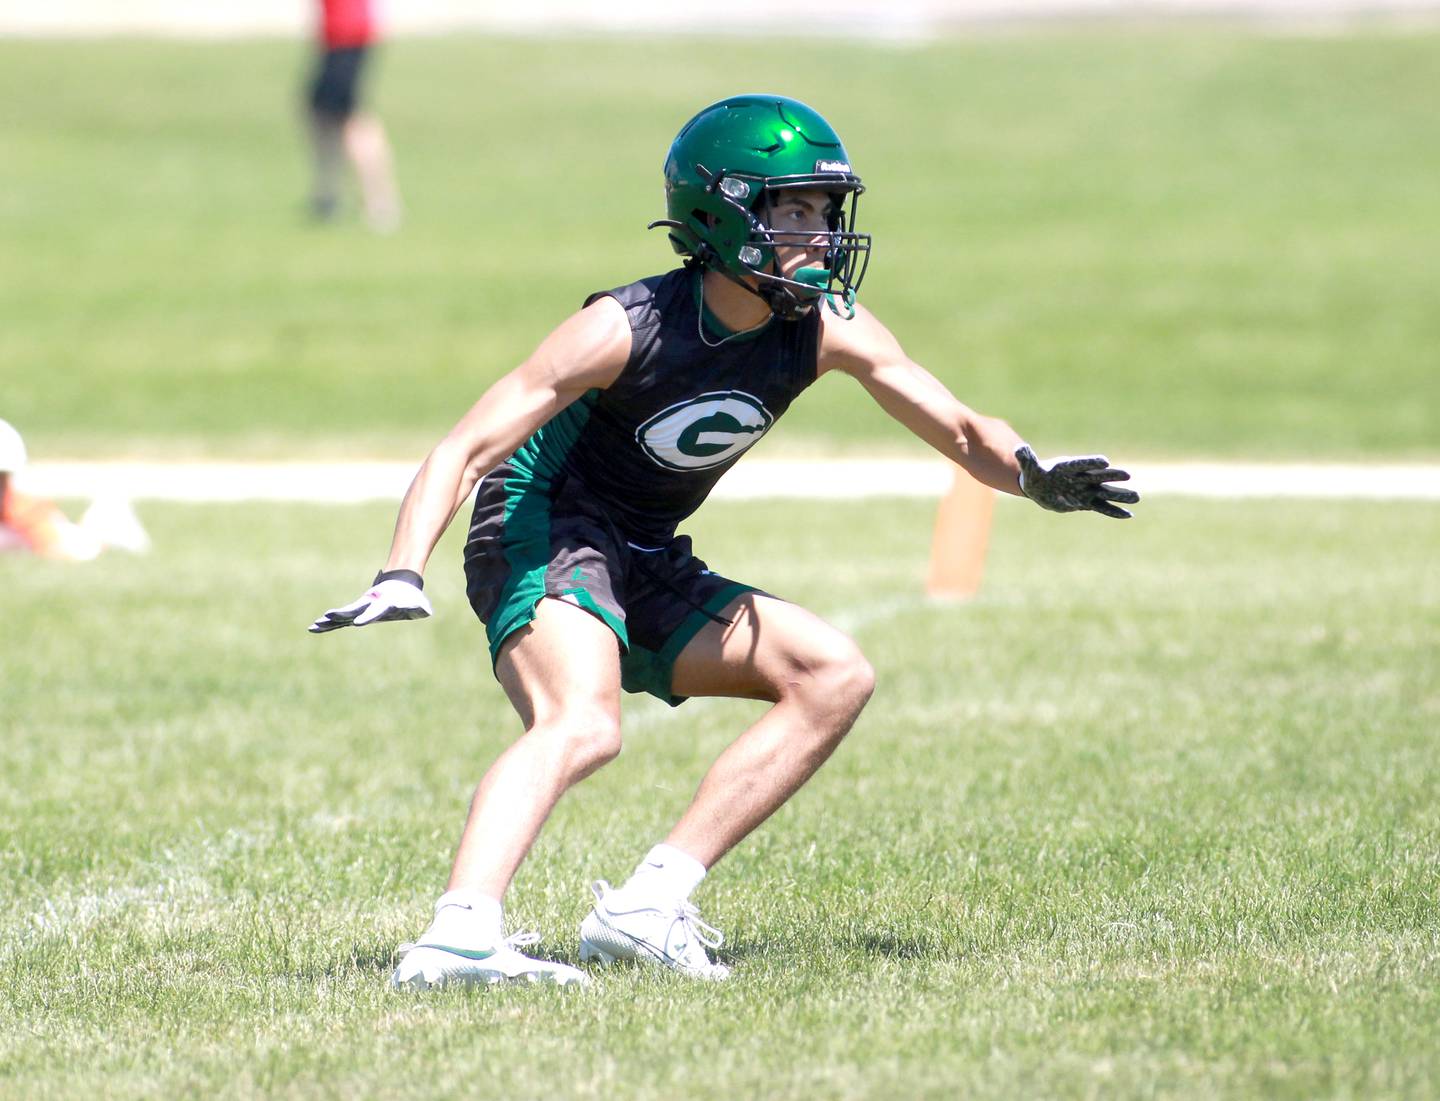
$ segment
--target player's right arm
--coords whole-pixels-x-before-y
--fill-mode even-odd
[[[388,560],[369,591],[353,603],[327,612],[309,627],[316,634],[341,627],[395,619],[425,618],[432,610],[423,592],[422,574],[436,543],[481,479],[544,424],[587,391],[611,386],[629,360],[632,333],[623,307],[608,295],[573,315],[553,331],[524,362],[494,383],[427,456],[401,502]]]

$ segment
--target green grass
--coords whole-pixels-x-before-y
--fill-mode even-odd
[[[797,41],[425,39],[392,42],[377,71],[376,99],[395,139],[411,219],[400,237],[374,240],[352,224],[321,232],[301,222],[304,158],[295,115],[305,47],[287,42],[0,41],[0,375],[0,413],[26,431],[36,455],[417,456],[589,291],[665,269],[674,257],[643,225],[661,213],[660,165],[669,137],[699,105],[737,90],[773,87],[812,101],[836,122],[870,188],[861,211],[878,244],[863,295],[917,357],[978,408],[1008,417],[1045,452],[1099,447],[1133,456],[1437,457],[1439,177],[1440,35],[1277,39],[1219,30],[1004,35],[900,49]],[[843,387],[822,385],[792,412],[776,446],[810,451],[907,446],[883,416]]]
[[[397,942],[418,933],[444,877],[471,784],[517,729],[487,669],[482,632],[463,604],[453,532],[430,571],[437,619],[315,638],[302,630],[313,614],[346,598],[384,548],[389,507],[152,506],[143,511],[159,548],[149,559],[107,557],[88,567],[0,558],[5,628],[0,784],[0,1097],[957,1097],[1433,1097],[1440,1089],[1433,1023],[1440,1014],[1440,742],[1440,583],[1429,552],[1440,540],[1440,508],[1422,504],[1160,502],[1126,525],[1002,504],[983,596],[964,606],[928,606],[917,599],[932,505],[713,504],[692,529],[712,565],[806,603],[854,632],[879,670],[880,690],[852,736],[814,782],[716,870],[699,895],[707,916],[725,930],[735,980],[716,987],[626,970],[602,975],[585,993],[509,990],[401,997],[384,989]],[[627,701],[627,753],[563,800],[511,895],[513,923],[545,932],[543,950],[573,962],[588,877],[619,878],[684,806],[704,766],[758,709],[752,703]]]

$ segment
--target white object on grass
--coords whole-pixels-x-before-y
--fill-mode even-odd
[[[116,548],[136,554],[148,553],[152,545],[150,538],[128,499],[113,493],[96,497],[81,517],[80,526],[105,547]]]

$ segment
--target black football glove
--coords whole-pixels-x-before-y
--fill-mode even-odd
[[[1089,510],[1114,518],[1129,518],[1132,514],[1115,503],[1136,504],[1140,498],[1135,490],[1115,488],[1105,483],[1130,480],[1129,472],[1111,467],[1104,456],[1058,458],[1043,464],[1027,444],[1014,452],[1020,465],[1019,483],[1023,493],[1045,509],[1058,512]]]

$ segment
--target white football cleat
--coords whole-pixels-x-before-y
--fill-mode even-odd
[[[710,959],[707,948],[718,948],[723,942],[723,934],[700,919],[697,908],[686,899],[666,905],[651,899],[634,898],[602,881],[592,884],[596,905],[581,923],[580,959],[582,963],[594,961],[607,965],[619,960],[636,960],[661,965],[692,977],[721,981],[729,976],[730,968]]]
[[[520,952],[519,948],[538,943],[541,938],[536,933],[519,933],[507,938],[496,947],[485,949],[470,949],[440,944],[401,944],[402,958],[391,979],[393,988],[416,991],[454,986],[486,986],[509,982],[548,983],[560,986],[583,985],[590,980],[582,971],[565,964],[528,957]]]

